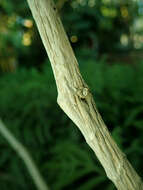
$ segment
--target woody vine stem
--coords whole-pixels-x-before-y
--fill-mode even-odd
[[[80,73],[77,61],[74,54],[62,24],[56,8],[54,4],[53,0],[27,0],[33,16],[37,25],[39,32],[46,50],[49,57],[54,74],[56,82],[58,92],[58,96],[57,101],[60,106],[64,111],[78,127],[83,135],[87,143],[92,149],[95,153],[100,162],[104,168],[108,178],[114,183],[118,190],[143,190],[143,184],[140,178],[127,159],[124,153],[119,149],[117,145],[112,138],[97,109],[91,93],[87,85],[84,81]]]

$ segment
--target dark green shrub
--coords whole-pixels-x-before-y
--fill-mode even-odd
[[[67,189],[90,190],[95,188],[109,190],[116,189],[108,180],[102,168],[98,162],[94,154],[86,144],[78,129],[74,125],[61,110],[56,103],[57,92],[53,75],[49,63],[44,67],[43,71],[21,69],[12,74],[5,74],[1,77],[0,84],[0,116],[4,121],[7,126],[15,135],[28,149],[31,153],[45,179],[53,190]],[[134,66],[124,65],[107,65],[102,61],[97,63],[92,62],[82,63],[81,69],[84,77],[91,88],[96,101],[97,106],[104,120],[116,141],[120,147],[127,155],[129,159],[140,175],[143,168],[142,164],[143,124],[143,120],[142,116],[143,110],[143,100],[142,96],[143,92],[143,63]],[[0,136],[1,157],[0,158],[0,182],[1,190],[8,190],[10,184],[12,189],[35,189],[35,188],[24,165],[5,140]]]

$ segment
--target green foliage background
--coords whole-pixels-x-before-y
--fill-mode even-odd
[[[103,170],[92,151],[89,149],[80,133],[74,125],[60,109],[56,103],[56,89],[54,79],[48,62],[42,71],[21,69],[13,74],[5,74],[0,81],[0,110],[1,116],[8,127],[23,144],[28,148],[36,162],[41,172],[52,189],[58,190],[61,189],[93,189],[97,188],[114,189],[112,184],[108,181]],[[91,62],[85,63],[81,69],[84,77],[90,86],[96,101],[99,110],[108,127],[111,132],[113,137],[120,147],[127,155],[129,159],[140,175],[142,175],[142,158],[143,154],[142,150],[143,138],[143,120],[142,116],[143,108],[143,101],[142,96],[143,90],[142,86],[143,80],[143,62],[135,66],[122,66],[117,64],[109,66],[102,61],[100,62]],[[1,136],[0,141],[1,150],[0,165],[0,183],[2,189],[8,189],[10,184],[11,189],[35,189],[27,172],[22,162]]]
[[[16,0],[17,7],[12,1],[0,1],[0,65],[0,116],[8,128],[16,137],[21,142],[25,145],[31,154],[44,178],[52,190],[89,190],[96,189],[115,190],[114,185],[108,180],[102,167],[94,154],[89,148],[80,132],[68,117],[63,112],[56,103],[57,94],[56,87],[52,70],[35,25],[28,28],[24,22],[33,20],[25,0],[20,3]],[[121,1],[117,3],[109,0],[101,1],[72,0],[63,4],[60,14],[69,38],[78,58],[80,69],[84,78],[90,87],[96,102],[98,108],[113,137],[119,146],[126,154],[128,158],[141,177],[143,168],[142,161],[143,152],[142,148],[143,144],[143,65],[142,57],[137,57],[133,63],[129,60],[130,53],[142,53],[141,39],[143,32],[134,26],[138,19],[143,17],[141,1],[135,1],[129,0],[125,3]],[[1,135],[0,137],[0,186],[1,190],[25,190],[27,189],[34,190],[35,187],[26,169],[24,164]],[[26,46],[23,41],[26,34],[31,41]],[[122,35],[128,39],[126,46],[121,39]],[[117,59],[114,62],[109,54],[116,54]],[[120,59],[122,53],[126,59],[126,65],[124,60]]]

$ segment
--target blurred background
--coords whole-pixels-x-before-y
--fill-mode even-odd
[[[56,102],[57,94],[54,78],[50,64],[26,1],[10,0],[6,1],[0,0],[0,116],[8,128],[16,137],[21,142],[25,145],[31,154],[44,178],[50,186],[52,190],[89,190],[96,189],[115,190],[114,185],[108,180],[102,167],[94,154],[89,148],[79,130],[59,107]],[[128,158],[141,177],[143,177],[143,166],[142,162],[143,152],[143,52],[143,0],[57,0],[56,3],[66,31],[79,63],[80,69],[94,96],[98,108],[113,137],[121,149],[126,153]],[[36,189],[23,163],[4,138],[0,135],[0,184],[1,190],[19,190]]]

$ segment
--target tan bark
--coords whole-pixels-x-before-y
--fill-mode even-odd
[[[113,181],[118,190],[142,190],[143,186],[142,181],[128,161],[124,153],[123,154],[112,138],[100,115],[97,110],[96,106],[90,91],[87,85],[84,81],[80,73],[77,61],[63,27],[56,8],[52,0],[28,0],[29,5],[38,28],[44,45],[49,57],[51,63],[55,78],[58,91],[58,97],[57,101],[60,106],[71,119],[78,127],[82,133],[86,140],[86,141],[95,153],[104,168],[109,179]]]

